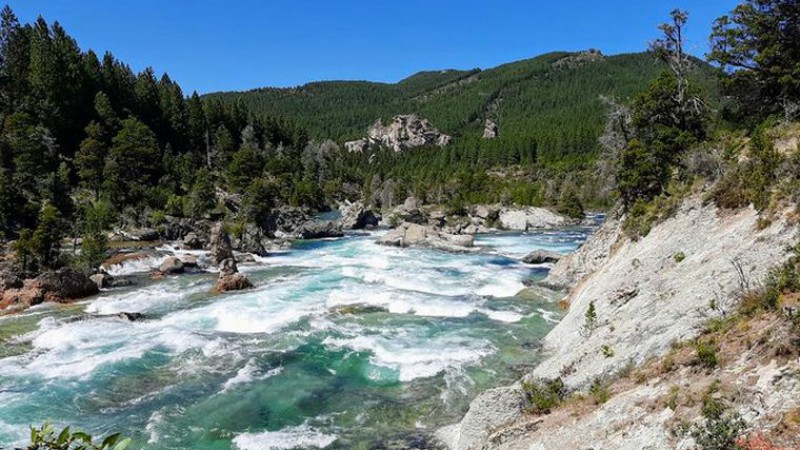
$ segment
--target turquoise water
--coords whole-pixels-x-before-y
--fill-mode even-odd
[[[108,293],[79,305],[67,307],[38,307],[21,316],[0,320],[0,447],[23,443],[28,425],[48,421],[76,426],[98,434],[119,431],[134,439],[136,449],[334,449],[411,448],[430,446],[429,434],[439,426],[456,421],[479,391],[510,382],[538,360],[538,343],[561,315],[549,301],[514,298],[526,279],[545,276],[547,269],[527,267],[517,261],[529,251],[540,247],[567,253],[584,241],[590,229],[572,229],[542,233],[484,235],[476,243],[486,249],[479,254],[455,255],[428,250],[387,248],[374,244],[375,235],[352,235],[341,239],[300,242],[292,251],[259,260],[259,264],[243,267],[258,288],[232,295],[212,296],[214,274],[185,275]],[[146,320],[131,322],[114,317],[98,317],[121,312],[141,312]],[[146,269],[158,261],[146,261],[118,269],[122,272]]]

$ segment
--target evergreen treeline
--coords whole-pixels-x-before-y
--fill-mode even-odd
[[[269,194],[271,203],[283,201],[318,206],[322,201],[317,177],[321,155],[302,156],[308,142],[306,131],[288,122],[253,115],[241,104],[202,99],[195,93],[187,97],[178,85],[165,74],[159,77],[149,68],[137,74],[109,53],[99,57],[92,50],[84,52],[57,22],[50,25],[42,17],[32,24],[20,24],[10,7],[3,8],[0,21],[0,237],[32,236],[47,218],[55,220],[62,233],[79,233],[94,207],[104,211],[101,227],[121,218],[142,224],[150,213],[201,216],[215,210],[215,186],[252,196]]]

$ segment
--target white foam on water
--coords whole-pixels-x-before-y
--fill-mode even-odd
[[[516,312],[510,311],[501,311],[482,308],[478,311],[486,315],[489,319],[502,322],[508,323],[512,323],[519,322],[524,316]]]
[[[285,450],[315,448],[323,449],[335,442],[338,437],[334,435],[323,433],[307,425],[300,425],[302,426],[289,427],[276,431],[268,431],[253,433],[249,432],[239,434],[233,439],[233,443],[238,450]]]
[[[493,281],[475,290],[476,294],[484,296],[499,297],[510,297],[515,295],[525,288],[525,287],[521,280],[513,278],[509,273],[507,278],[495,276]]]
[[[493,351],[491,344],[486,341],[447,336],[430,338],[409,336],[409,332],[396,331],[389,337],[378,335],[364,335],[341,339],[328,337],[322,343],[328,346],[339,349],[346,348],[356,351],[366,351],[371,353],[370,361],[373,365],[396,370],[399,374],[399,380],[404,382],[436,375],[448,368],[455,368],[475,363]]]
[[[331,292],[326,302],[327,308],[331,309],[341,306],[363,305],[383,308],[393,314],[412,314],[429,317],[465,317],[477,310],[477,305],[449,298],[418,295],[413,295],[400,291],[391,291],[371,292],[367,289],[355,286],[351,289],[343,289]]]
[[[29,442],[30,432],[27,425],[14,425],[6,422],[0,419],[0,441],[1,441],[11,448],[24,448]]]
[[[277,367],[266,372],[263,374],[257,365],[255,360],[251,358],[242,368],[238,370],[236,375],[228,380],[223,384],[223,388],[219,393],[224,393],[229,391],[238,385],[251,383],[255,381],[261,381],[278,375],[283,372],[283,367]]]
[[[105,267],[107,273],[112,276],[119,276],[130,275],[149,272],[159,267],[166,259],[170,255],[158,255],[141,258],[125,260],[121,263]]]
[[[86,308],[86,312],[94,314],[107,315],[125,312],[146,312],[161,309],[179,304],[191,295],[208,290],[210,285],[204,280],[200,280],[188,286],[180,286],[176,280],[169,280],[164,282],[115,295],[104,296],[90,303]]]
[[[35,350],[31,353],[0,359],[0,370],[4,375],[50,379],[63,378],[84,378],[89,376],[101,366],[121,361],[141,358],[146,352],[159,348],[176,355],[191,349],[202,349],[213,340],[190,330],[199,328],[184,319],[180,311],[156,321],[132,322],[121,319],[90,319],[64,323],[51,319],[40,321],[40,329],[27,336]]]

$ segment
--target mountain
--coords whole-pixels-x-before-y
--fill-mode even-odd
[[[418,73],[394,84],[359,81],[330,81],[310,83],[296,88],[263,88],[242,92],[213,93],[205,96],[231,103],[240,102],[252,111],[295,121],[308,129],[313,138],[343,141],[361,138],[378,117],[386,121],[399,114],[416,114],[427,119],[442,132],[455,137],[455,146],[470,142],[469,147],[513,148],[524,161],[529,152],[534,152],[540,163],[557,162],[576,157],[580,160],[595,153],[598,138],[603,128],[605,112],[604,97],[625,100],[642,91],[665,67],[650,54],[642,53],[603,56],[598,50],[583,52],[555,52],[489,69],[427,71]],[[487,119],[499,124],[499,138],[490,144],[480,140]],[[710,85],[710,71],[707,65],[700,64],[699,77],[704,85]]]

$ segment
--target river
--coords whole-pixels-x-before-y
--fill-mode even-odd
[[[162,449],[239,449],[244,450],[405,448],[423,445],[436,427],[458,420],[478,392],[513,381],[540,358],[539,341],[564,314],[548,299],[515,296],[523,287],[523,280],[545,277],[548,268],[520,264],[521,257],[534,248],[569,253],[589,236],[591,227],[536,232],[479,235],[475,242],[483,251],[473,254],[449,254],[431,250],[382,247],[374,243],[376,234],[353,234],[340,239],[297,242],[290,252],[276,254],[242,268],[257,286],[253,291],[213,296],[214,273],[187,274],[156,282],[143,281],[131,288],[114,290],[73,306],[38,306],[22,314],[0,320],[0,447],[24,444],[29,425],[50,421],[59,425],[70,424],[98,435],[119,431],[135,440],[133,448]],[[118,268],[119,274],[144,270],[158,261],[142,261]],[[144,314],[144,319],[132,322],[112,315],[121,312]]]

